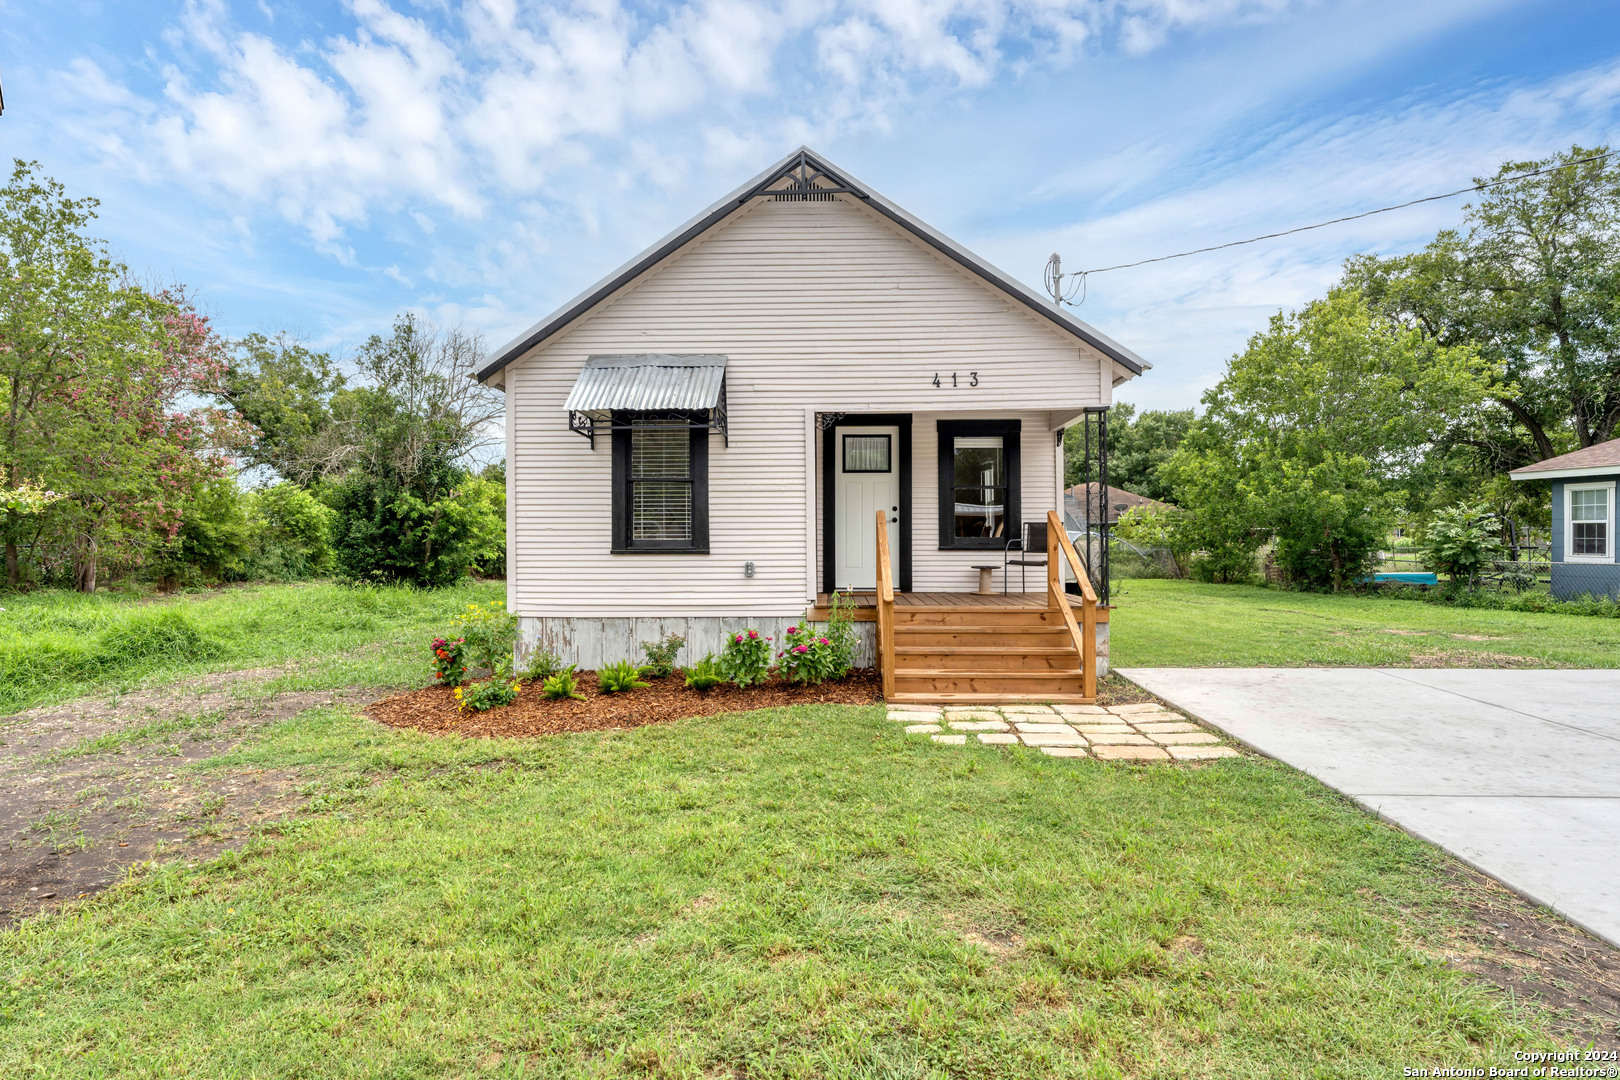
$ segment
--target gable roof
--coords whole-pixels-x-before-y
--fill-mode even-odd
[[[855,198],[1038,315],[1091,346],[1136,376],[1151,367],[1150,363],[918,219],[837,168],[806,147],[801,147],[693,218],[495,352],[475,376],[484,382],[539,344],[556,335],[626,285],[760,196],[775,193],[817,192],[800,197],[821,199],[843,194]]]
[[[1614,439],[1551,458],[1511,471],[1510,477],[1517,480],[1551,479],[1557,477],[1620,473],[1620,439]]]

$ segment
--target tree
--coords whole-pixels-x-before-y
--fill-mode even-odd
[[[1620,420],[1620,199],[1620,162],[1590,160],[1608,149],[1577,147],[1545,160],[1504,163],[1478,201],[1465,208],[1465,229],[1443,231],[1421,252],[1396,258],[1357,257],[1347,263],[1346,284],[1359,289],[1377,308],[1442,346],[1469,345],[1491,363],[1495,373],[1490,397],[1511,423],[1487,422],[1455,436],[1477,452],[1486,471],[1495,472],[1611,439]],[[1528,172],[1551,169],[1541,175],[1495,183]]]
[[[337,513],[333,541],[338,572],[357,580],[403,581],[430,586],[449,584],[463,576],[475,558],[488,556],[491,543],[482,489],[465,491],[466,460],[487,442],[494,421],[505,414],[502,395],[468,378],[484,352],[478,337],[455,330],[440,333],[407,314],[396,320],[391,337],[372,336],[357,357],[360,384],[333,392],[330,407],[333,425],[342,435],[344,478],[332,488],[329,503]]]
[[[1188,513],[1183,525],[1207,572],[1218,580],[1246,576],[1253,553],[1266,531],[1276,534],[1278,559],[1299,583],[1338,589],[1364,572],[1387,526],[1395,494],[1455,427],[1471,422],[1482,406],[1493,371],[1468,345],[1448,347],[1371,310],[1353,290],[1339,289],[1293,314],[1279,314],[1232,359],[1222,380],[1204,396],[1205,413],[1159,472]]]
[[[1169,486],[1159,478],[1158,469],[1186,436],[1195,420],[1194,410],[1148,410],[1138,414],[1131,403],[1117,403],[1110,409],[1108,420],[1109,483],[1113,486],[1162,501],[1168,501],[1172,495]],[[1073,426],[1065,431],[1066,487],[1080,483],[1083,465],[1079,426]]]
[[[316,352],[284,335],[251,334],[233,344],[219,394],[253,429],[253,436],[244,456],[248,464],[266,466],[302,487],[344,473],[349,463],[350,447],[346,432],[333,422],[332,398],[347,384],[326,353]]]
[[[101,553],[106,545],[149,546],[154,530],[172,537],[180,526],[179,505],[196,486],[222,474],[239,429],[221,410],[193,403],[214,390],[223,371],[220,341],[181,290],[143,290],[84,231],[94,215],[94,199],[68,199],[61,184],[37,175],[38,165],[19,161],[0,197],[0,389],[5,395],[5,414],[0,420],[0,463],[8,489],[30,482],[64,493],[32,531],[36,540],[46,528],[58,530],[72,546],[75,588],[95,591]],[[18,545],[30,530],[23,516],[8,510],[4,520],[8,583],[17,585],[21,574]]]

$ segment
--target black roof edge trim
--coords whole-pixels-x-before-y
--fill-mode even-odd
[[[800,147],[691,219],[501,348],[474,377],[483,383],[524,354],[556,334],[616,292],[731,215],[795,166],[805,162],[852,191],[865,203],[930,246],[1059,327],[1082,340],[1137,376],[1153,365],[981,259],[834,166],[805,145]]]

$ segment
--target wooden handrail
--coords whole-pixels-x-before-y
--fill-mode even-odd
[[[884,700],[893,700],[895,679],[894,668],[894,600],[893,577],[887,527],[887,511],[876,511],[876,583],[878,651],[877,659],[882,680]]]
[[[1055,510],[1048,513],[1048,568],[1049,602],[1053,608],[1061,611],[1066,625],[1079,650],[1082,660],[1082,693],[1095,700],[1097,690],[1097,644],[1096,640],[1098,599],[1084,567],[1063,525],[1059,515]],[[1061,578],[1056,564],[1059,550],[1068,562],[1081,589],[1082,601],[1082,625],[1077,625],[1068,597],[1061,585]]]

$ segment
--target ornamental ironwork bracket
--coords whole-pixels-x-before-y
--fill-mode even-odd
[[[589,440],[592,451],[594,449],[595,421],[583,412],[575,411],[569,411],[569,429],[584,436]]]

